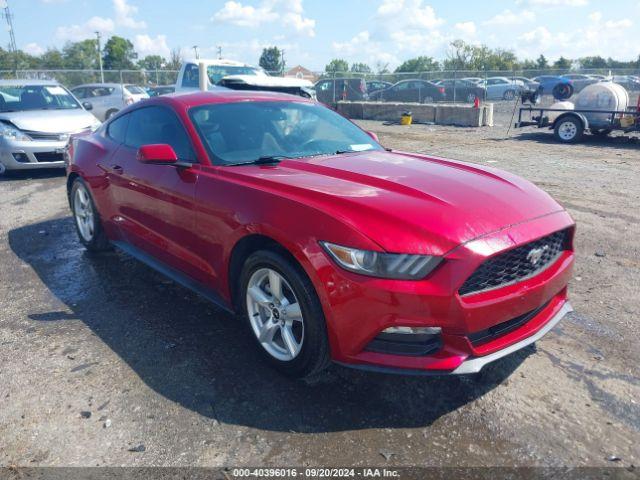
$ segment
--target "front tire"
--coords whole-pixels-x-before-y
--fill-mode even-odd
[[[264,358],[277,370],[290,377],[301,378],[313,376],[328,367],[330,359],[325,320],[321,305],[313,286],[301,267],[281,254],[267,249],[253,253],[246,261],[241,274],[238,300],[244,320],[247,324],[251,335]]]
[[[76,178],[72,186],[70,196],[72,211],[77,232],[80,242],[84,245],[87,250],[94,252],[102,252],[110,249],[110,245],[102,226],[101,221],[88,187],[82,178]]]
[[[507,101],[510,101],[514,99],[516,94],[514,90],[506,90],[503,95],[503,99]]]

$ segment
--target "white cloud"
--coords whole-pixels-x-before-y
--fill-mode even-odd
[[[68,26],[57,27],[55,35],[58,39],[63,40],[78,41],[94,37],[96,31],[103,33],[110,33],[114,31],[115,27],[113,19],[94,16],[81,25],[76,24]]]
[[[26,45],[21,49],[28,54],[38,56],[44,53],[45,49],[38,44],[34,42],[31,42]]]
[[[475,35],[477,29],[475,23],[471,21],[461,22],[454,25],[455,30],[465,36],[469,37]]]
[[[128,4],[126,0],[113,0],[113,5],[115,12],[115,23],[119,26],[135,29],[141,29],[146,28],[146,23],[143,21],[137,21],[133,18],[138,11],[138,7]]]
[[[133,43],[135,50],[138,52],[140,59],[148,55],[159,55],[165,58],[168,58],[170,54],[170,49],[167,43],[166,35],[157,35],[155,38],[145,34],[139,34],[134,37]]]
[[[599,22],[602,18],[602,13],[598,11],[594,11],[588,16],[591,21],[595,22]]]
[[[401,25],[405,28],[424,29],[433,29],[445,23],[443,19],[438,17],[434,9],[429,5],[423,5],[423,0],[383,0],[377,11],[377,19],[385,22],[389,22],[395,25]]]
[[[589,15],[590,23],[583,27],[566,32],[552,32],[548,28],[541,26],[520,35],[517,40],[517,53],[521,56],[531,58],[541,53],[551,58],[557,58],[561,56],[572,58],[597,55],[606,57],[613,56],[620,58],[633,58],[637,56],[636,46],[626,40],[629,34],[628,30],[633,27],[633,22],[628,19],[602,21],[602,15],[596,12]]]
[[[226,2],[223,7],[212,16],[211,20],[217,23],[224,23],[244,27],[257,27],[263,24],[281,21],[282,25],[292,29],[297,33],[311,37],[315,36],[315,20],[304,16],[304,10],[302,4],[302,0],[263,0],[258,6],[246,5],[236,1],[232,0]]]
[[[501,26],[516,25],[533,22],[536,18],[535,13],[529,10],[524,10],[516,12],[507,9],[482,23],[485,25],[490,26]]]
[[[525,0],[531,5],[543,6],[552,7],[558,6],[577,7],[581,7],[585,6],[589,4],[589,0]],[[523,3],[523,0],[521,0],[516,3]]]

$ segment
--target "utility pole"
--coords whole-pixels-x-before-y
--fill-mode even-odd
[[[283,50],[281,50],[281,75],[284,76],[285,68],[285,51]]]
[[[17,78],[18,62],[17,49],[12,21],[13,16],[10,11],[9,5],[7,0],[0,0],[0,6],[4,10],[2,14],[7,21],[8,29],[10,37],[10,42],[9,46],[14,58],[14,69]]]
[[[222,59],[222,47],[220,46],[217,47],[218,59]]]
[[[191,48],[194,50],[195,56],[196,59],[200,59],[199,58],[198,46],[196,45],[195,45]]]
[[[101,79],[101,83],[104,83],[104,76],[102,60],[101,41],[101,35],[99,31],[96,31],[97,43],[97,51],[99,63],[100,75]]]

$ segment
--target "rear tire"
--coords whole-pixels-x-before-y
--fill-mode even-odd
[[[294,378],[303,378],[313,376],[327,368],[330,362],[329,348],[325,320],[321,305],[313,285],[299,265],[290,260],[283,254],[268,250],[261,250],[250,255],[243,267],[240,277],[238,301],[242,316],[257,347],[267,362],[281,373]]]
[[[103,228],[99,215],[87,184],[79,176],[74,182],[71,189],[70,198],[74,222],[79,239],[86,249],[93,252],[102,252],[112,249]]]
[[[559,120],[556,124],[554,130],[554,136],[559,142],[569,144],[577,143],[583,139],[584,129],[582,122],[578,119],[574,117],[567,117]]]

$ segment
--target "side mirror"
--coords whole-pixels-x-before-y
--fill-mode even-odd
[[[91,102],[85,101],[86,102],[82,102],[82,105],[85,110],[89,111],[93,109],[93,106]]]
[[[374,140],[379,143],[379,139],[376,133],[372,131],[366,131],[367,134]]]
[[[144,145],[140,147],[137,153],[137,158],[139,162],[146,163],[161,164],[174,165],[178,163],[178,158],[175,152],[171,146],[167,144],[153,144],[149,145]]]

